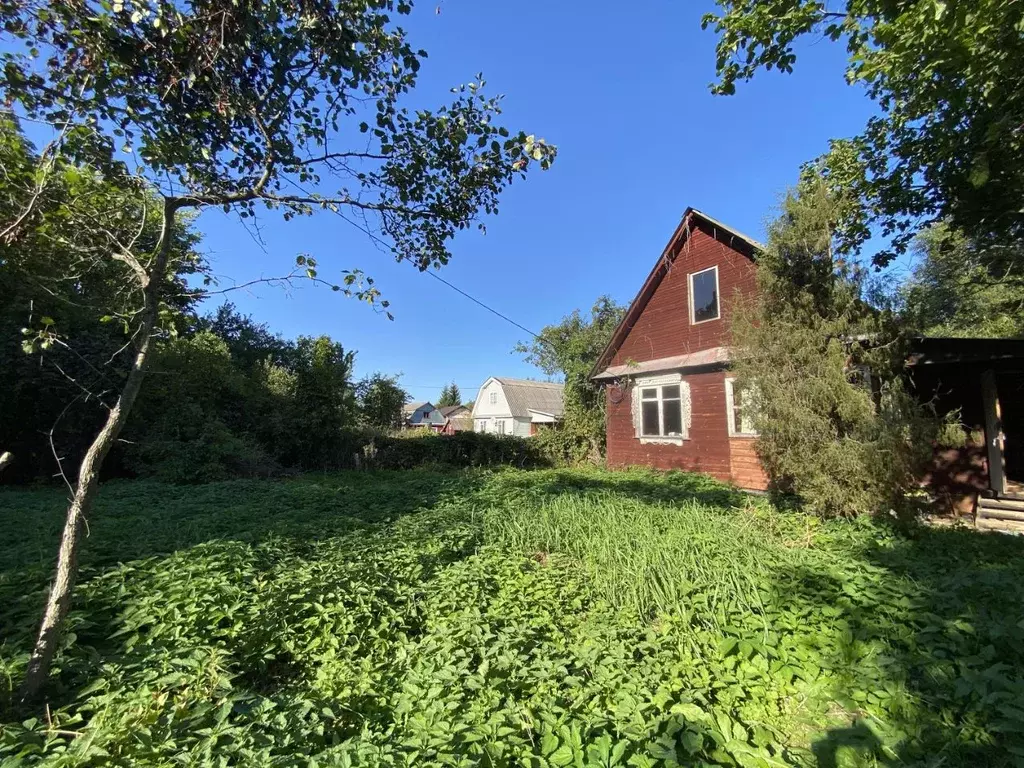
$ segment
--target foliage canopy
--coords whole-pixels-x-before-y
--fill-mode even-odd
[[[588,319],[577,309],[556,324],[544,327],[533,342],[519,342],[514,351],[547,374],[564,376],[564,417],[556,431],[541,433],[540,438],[553,444],[549,447],[561,462],[576,463],[586,460],[596,460],[603,456],[605,447],[605,405],[603,389],[589,379],[593,368],[627,309],[605,295],[595,300]]]
[[[920,232],[915,245],[918,261],[910,278],[899,290],[900,311],[907,326],[922,335],[945,337],[987,337],[1000,338],[1024,336],[1024,277],[1012,268],[1012,262],[1024,263],[1022,255],[1009,256],[1007,252],[1015,249],[1013,244],[1002,244],[996,256],[988,249],[980,248],[965,236],[941,223]],[[1008,264],[1003,270],[994,265],[1001,261]]]
[[[397,429],[402,425],[403,407],[408,400],[408,393],[401,387],[397,376],[387,376],[378,372],[358,382],[357,393],[363,422],[370,427],[385,431]]]
[[[1024,237],[1024,130],[1024,7],[1015,2],[932,2],[848,0],[833,7],[819,0],[718,0],[719,12],[706,15],[703,24],[718,31],[716,93],[733,94],[738,82],[750,79],[762,68],[791,72],[796,62],[795,43],[801,38],[822,37],[845,44],[848,54],[847,83],[864,87],[882,113],[870,119],[860,136],[836,140],[823,160],[829,182],[856,201],[838,222],[837,243],[842,250],[857,251],[877,225],[893,246],[874,257],[881,266],[909,247],[920,222],[944,219],[983,247]]]

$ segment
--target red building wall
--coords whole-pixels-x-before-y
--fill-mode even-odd
[[[612,359],[610,365],[621,365],[631,359],[637,362],[685,354],[705,349],[728,345],[728,328],[730,304],[738,294],[751,294],[756,288],[754,264],[750,258],[699,228],[693,230],[687,240],[678,247],[678,253],[665,270],[664,276]],[[691,326],[689,318],[688,275],[718,265],[721,318]]]
[[[608,364],[620,365],[682,355],[729,344],[730,305],[737,295],[749,295],[756,289],[754,265],[750,258],[716,237],[713,228],[695,224],[689,235],[662,269],[662,278]],[[676,468],[704,472],[746,488],[764,489],[767,481],[753,450],[753,440],[749,438],[729,438],[725,390],[726,370],[705,370],[698,372],[683,372],[683,379],[690,386],[691,420],[688,438],[680,445],[643,443],[636,437],[631,407],[632,390],[625,388],[620,402],[607,401],[607,457],[609,466],[648,466],[660,469]],[[691,326],[689,314],[689,274],[718,265],[720,319]]]

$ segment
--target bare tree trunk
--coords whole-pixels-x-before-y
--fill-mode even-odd
[[[9,452],[0,453],[0,472],[9,464],[13,461],[13,455]]]
[[[89,447],[81,463],[74,494],[70,501],[59,549],[54,580],[48,598],[45,612],[20,693],[20,701],[27,702],[36,698],[46,683],[65,620],[69,612],[78,568],[78,555],[83,525],[95,500],[100,469],[129,416],[143,382],[154,332],[159,314],[160,293],[168,262],[174,222],[177,205],[173,200],[165,200],[161,237],[143,286],[144,301],[135,357],[124,386],[105,423]]]

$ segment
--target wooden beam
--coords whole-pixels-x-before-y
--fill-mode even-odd
[[[996,384],[995,372],[991,369],[983,371],[981,378],[981,386],[985,420],[985,428],[990,488],[998,493],[1004,493],[1006,488],[1005,479],[1004,438],[1001,411]]]

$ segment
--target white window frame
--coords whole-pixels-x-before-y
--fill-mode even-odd
[[[502,435],[506,435],[506,425],[504,419],[497,419],[495,422],[495,430],[496,434]]]
[[[728,433],[730,437],[756,437],[760,434],[755,430],[746,431],[742,430],[742,423],[738,425],[735,424],[735,391],[734,386],[735,378],[728,376],[725,380],[726,410]]]
[[[690,325],[696,325],[721,319],[721,295],[719,281],[718,265],[688,274],[689,312]],[[693,285],[694,277],[714,270],[715,278],[716,316],[699,321],[695,320],[694,294]]]
[[[489,401],[491,405],[497,404],[497,392],[493,391],[489,393]]]
[[[691,424],[691,412],[690,389],[688,383],[684,381],[680,373],[674,373],[637,379],[633,382],[632,397],[635,436],[640,440],[641,444],[665,444],[682,445],[685,440],[689,439],[689,431]],[[662,390],[663,386],[680,386],[681,435],[643,435],[642,413],[643,390],[656,388],[658,392],[659,428],[664,431],[664,416]]]

